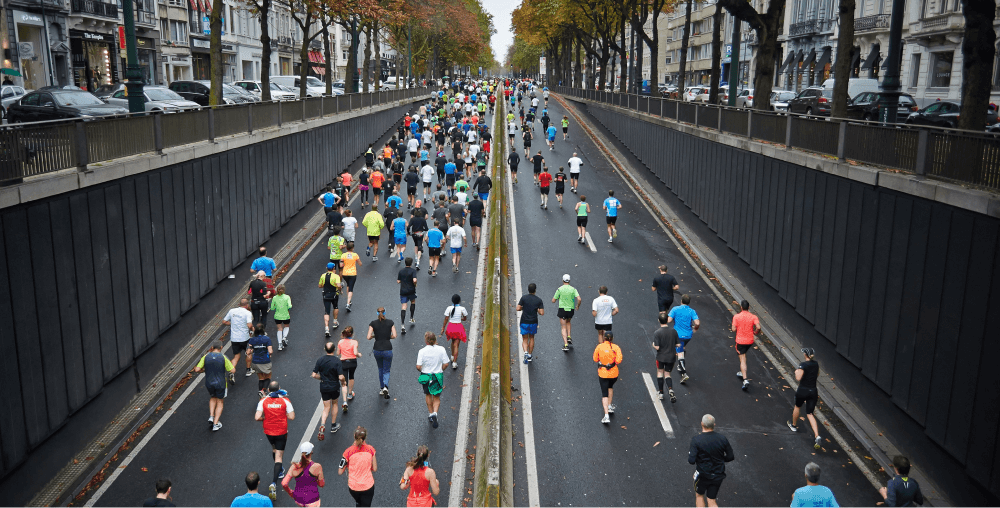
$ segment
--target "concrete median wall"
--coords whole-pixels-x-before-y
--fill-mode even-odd
[[[997,377],[990,372],[1000,349],[994,333],[1000,321],[1000,219],[878,185],[828,173],[687,133],[658,120],[591,103],[588,111],[637,156],[644,164],[733,250],[868,379],[892,397],[891,401],[922,426],[927,435],[963,465],[968,475],[994,495],[1000,495],[1000,426],[996,417],[1000,402]]]
[[[307,130],[299,130],[258,143],[246,145],[3,209],[0,213],[0,315],[10,317],[0,329],[0,367],[5,375],[5,396],[0,404],[0,476],[6,476],[41,444],[98,395],[115,378],[134,370],[136,391],[163,365],[147,366],[154,371],[139,373],[135,363],[158,338],[320,191],[377,139],[400,120],[409,104],[382,107]]]

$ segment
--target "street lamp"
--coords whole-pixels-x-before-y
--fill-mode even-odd
[[[122,2],[125,33],[127,62],[125,76],[128,81],[125,83],[130,113],[139,113],[145,111],[142,72],[141,68],[138,64],[134,17],[134,0],[126,0]]]

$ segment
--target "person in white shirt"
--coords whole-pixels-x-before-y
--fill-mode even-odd
[[[539,104],[539,101],[536,96],[531,100],[531,104],[533,108],[537,108]]]
[[[421,135],[423,146],[429,150],[433,143],[433,132],[426,128]]]
[[[468,152],[469,156],[473,159],[475,159],[480,150],[479,144],[471,143],[468,149]]]
[[[436,169],[429,161],[420,169],[420,173],[423,186],[423,200],[426,202],[429,198],[429,194],[433,178],[436,174]]]
[[[355,241],[356,231],[358,221],[355,217],[354,219],[352,210],[348,208],[345,212],[345,215],[342,220],[343,228],[342,235],[346,241],[352,242]]]
[[[477,134],[475,129],[470,129],[467,134],[466,137],[467,142],[474,145],[477,139]]]
[[[459,342],[467,342],[467,336],[465,328],[462,322],[468,319],[468,312],[461,304],[461,296],[455,293],[452,297],[452,305],[448,306],[444,311],[444,319],[441,334],[451,341],[451,361],[453,369],[457,369],[457,358],[459,350]]]
[[[577,192],[578,180],[583,161],[578,157],[576,152],[574,152],[572,157],[568,160],[568,164],[570,167],[570,175],[571,191],[575,193]]]
[[[250,334],[254,326],[253,319],[253,315],[249,309],[249,300],[243,297],[240,301],[240,306],[229,310],[223,320],[223,324],[230,326],[230,339],[232,344],[233,354],[233,358],[232,362],[234,366],[238,365],[239,356],[243,355],[245,359],[246,371],[246,377],[251,376],[254,372],[251,366],[251,355],[247,354],[247,345],[250,338]],[[235,385],[235,377],[233,373],[229,373],[230,381]]]
[[[611,297],[607,295],[608,289],[606,286],[600,286],[599,291],[599,297],[594,299],[592,305],[592,314],[595,319],[595,327],[598,332],[598,344],[603,343],[605,331],[612,331],[612,316],[616,315],[619,311],[616,301]]]
[[[507,130],[510,144],[513,145],[515,137],[519,130],[515,122],[509,122]]]
[[[411,163],[416,163],[419,149],[420,141],[415,137],[411,137],[407,142],[407,149],[409,153],[410,157]]]
[[[425,332],[425,346],[417,354],[416,369],[421,373],[417,381],[422,385],[429,414],[428,419],[434,429],[438,427],[437,412],[440,405],[440,395],[444,387],[443,370],[449,363],[448,354],[444,347],[436,344],[436,336],[431,332]]]
[[[467,244],[466,233],[460,224],[461,218],[457,218],[453,220],[453,225],[447,230],[446,235],[450,243],[449,243],[452,255],[453,267],[453,272],[458,274],[458,266],[460,262],[462,249]]]

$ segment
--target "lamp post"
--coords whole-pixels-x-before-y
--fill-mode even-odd
[[[357,15],[352,15],[351,22],[351,31],[352,41],[351,50],[353,53],[355,65],[350,69],[351,85],[355,93],[360,93],[360,84],[359,82],[360,78],[357,71],[358,41]]]
[[[882,83],[883,92],[879,106],[882,123],[896,124],[899,97],[901,90],[900,70],[901,62],[901,35],[905,5],[905,0],[894,0],[891,13],[888,55],[885,76]]]
[[[125,76],[128,81],[125,83],[130,113],[139,113],[145,111],[145,100],[143,90],[142,71],[138,63],[134,16],[134,0],[126,0],[122,2],[123,8],[123,19],[125,31],[127,62]]]

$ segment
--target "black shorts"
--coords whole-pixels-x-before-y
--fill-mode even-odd
[[[609,397],[609,391],[612,390],[614,385],[618,379],[617,377],[611,378],[604,378],[599,378],[602,397]]]
[[[432,186],[432,182],[422,182],[425,190],[431,187]]]
[[[407,185],[407,188],[406,193],[407,191],[407,195],[416,195],[417,189],[416,187]]]
[[[736,344],[736,348],[739,355],[745,355],[748,351],[753,345],[752,343],[750,344]]]
[[[672,299],[668,300],[663,300],[659,299],[657,300],[659,312],[668,312],[670,309],[673,303]]]
[[[431,395],[430,391],[429,390],[429,385],[431,384],[427,383],[429,384],[421,384],[422,388],[423,391],[425,395]],[[437,395],[440,396],[440,394]]]
[[[341,394],[340,390],[332,391],[327,391],[321,390],[321,399],[324,401],[334,400],[335,401],[339,398]]]
[[[702,478],[699,474],[699,478],[694,480],[694,489],[698,495],[704,495],[709,499],[716,499],[723,479],[710,479]]]
[[[612,324],[595,324],[595,329],[599,331],[611,331],[612,329]]]
[[[439,257],[441,253],[441,247],[428,247],[428,253],[429,257]]]
[[[568,132],[568,127],[562,127],[562,131],[564,134]]]
[[[331,314],[331,306],[333,310],[339,309],[339,296],[330,299],[324,298],[323,302],[324,304],[325,312],[326,316]]]
[[[285,450],[288,435],[287,433],[279,436],[266,435],[267,439],[271,445],[274,450],[282,451]]]
[[[560,195],[564,194],[565,188],[564,184],[562,185],[557,185],[555,189],[555,194]]]
[[[377,243],[380,238],[380,235],[376,235],[374,236],[368,235],[368,238],[369,242],[375,242]]]
[[[540,187],[540,194],[543,195],[549,195],[550,189],[550,187]]]
[[[510,170],[512,173],[516,173],[518,169],[518,166],[516,165],[511,165],[510,168]]]
[[[656,367],[658,370],[661,369],[669,373],[672,371],[675,364],[675,362],[661,362],[657,360],[656,363]]]
[[[580,227],[586,227],[588,223],[588,216],[577,216],[577,226]]]
[[[477,217],[471,217],[469,218],[470,226],[473,227],[481,227],[482,225],[482,219],[481,217],[475,218]]]
[[[358,365],[356,359],[347,359],[342,361],[342,366],[341,370],[346,380],[350,380],[355,378],[355,371]]]
[[[531,147],[531,140],[524,140],[523,143],[525,149],[526,147],[526,149]]]
[[[248,341],[244,341],[242,342],[232,342],[232,348],[234,356],[244,355],[248,347]]]
[[[411,236],[413,240],[417,251],[419,252],[423,252],[423,234],[418,234],[420,235],[411,235]]]
[[[801,408],[805,403],[805,414],[813,414],[818,398],[817,390],[806,389],[804,390],[800,388],[795,392],[795,406]]]
[[[533,167],[533,171],[536,175],[541,173],[541,168],[539,167]]]
[[[275,324],[282,324],[286,325],[290,323],[290,319],[285,320],[281,320],[275,319]]]
[[[575,313],[575,309],[570,309],[568,310],[559,308],[557,312],[557,317],[561,319],[569,320],[573,318]]]
[[[573,173],[572,172],[569,174],[569,178],[578,180],[579,178],[580,173],[579,172]]]
[[[413,151],[409,152],[410,158],[411,161],[415,161],[417,159],[418,153],[416,152],[411,152]]]
[[[343,278],[348,287],[348,291],[353,292],[354,287],[357,277],[356,275],[344,275]]]
[[[607,216],[606,219],[606,221],[608,225],[612,225],[616,224],[617,216]]]
[[[225,385],[221,386],[206,385],[207,390],[211,398],[224,399],[227,395],[227,388]]]
[[[380,187],[372,187],[372,192],[374,196],[378,196],[381,195],[382,191],[382,188]]]

